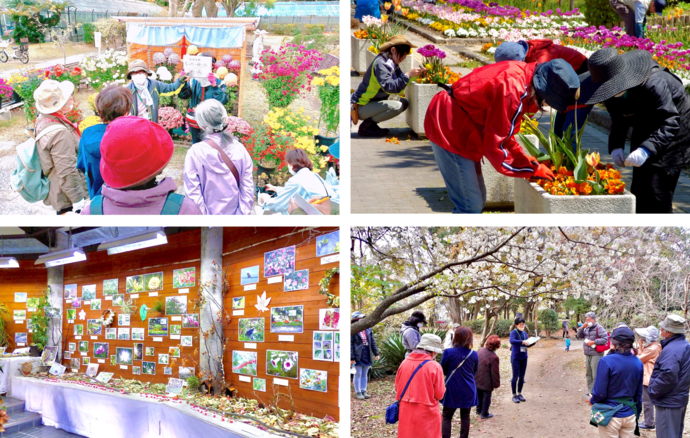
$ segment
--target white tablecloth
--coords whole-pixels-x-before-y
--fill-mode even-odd
[[[156,402],[139,396],[110,393],[73,384],[48,382],[28,377],[19,376],[13,378],[10,396],[25,400],[25,410],[42,414],[44,424],[84,436],[96,438],[151,438],[155,437],[178,438],[200,437],[207,438],[235,438],[276,437],[248,424],[221,422],[218,416],[215,420],[210,413],[208,416],[193,411],[187,403]]]
[[[25,362],[33,360],[38,360],[38,357],[21,356],[20,357],[8,358],[4,358],[0,359],[0,365],[3,371],[0,375],[0,393],[4,394],[10,391],[12,378],[21,375],[20,367]]]

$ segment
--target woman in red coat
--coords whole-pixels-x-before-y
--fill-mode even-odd
[[[496,170],[503,175],[520,178],[542,178],[553,180],[554,176],[550,169],[525,153],[514,137],[519,131],[523,115],[537,112],[544,101],[555,109],[564,111],[574,98],[579,89],[579,78],[570,65],[559,58],[540,65],[514,61],[501,62],[474,69],[470,74],[461,78],[447,91],[441,91],[433,97],[426,114],[424,126],[427,137],[431,142],[435,157],[452,201],[456,205],[452,213],[481,213],[486,200],[486,190],[481,172],[480,160],[486,157]]]
[[[424,334],[416,348],[407,357],[398,369],[395,385],[396,391],[396,399],[400,400],[399,409],[398,438],[441,438],[441,414],[439,404],[445,393],[444,374],[441,365],[435,361],[435,357],[443,352],[442,341],[439,336],[431,334]],[[410,380],[413,373],[424,361],[428,361],[421,367],[412,380]],[[403,395],[403,391],[409,380],[409,386]]]
[[[509,61],[521,61],[527,63],[545,63],[554,59],[562,59],[568,63],[578,75],[588,72],[587,57],[575,49],[556,44],[552,40],[546,39],[534,40],[502,43],[496,50],[495,55],[496,62]],[[565,112],[558,111],[554,123],[553,132],[561,138],[569,126],[573,135],[573,149],[576,149],[575,132],[584,124],[594,105],[576,104],[568,106]]]

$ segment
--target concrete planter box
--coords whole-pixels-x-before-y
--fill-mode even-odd
[[[545,213],[568,214],[635,214],[636,197],[626,190],[623,195],[572,196],[556,196],[548,194],[537,184],[524,179],[517,179],[514,184],[515,192],[515,213]]]
[[[366,69],[368,65],[366,56],[367,48],[371,45],[371,41],[367,39],[359,39],[352,35],[351,36],[351,65],[354,70],[362,74]]]
[[[421,137],[425,137],[424,122],[427,110],[434,95],[443,90],[435,84],[419,84],[414,82],[410,82],[405,91],[405,96],[409,103],[409,107],[405,113],[406,123],[415,133]]]
[[[514,185],[518,178],[509,177],[499,173],[491,164],[487,159],[483,159],[481,163],[482,173],[484,180],[487,193],[485,208],[509,208],[515,206],[514,190]],[[535,145],[539,146],[538,138],[534,135],[527,135],[528,139]],[[522,145],[521,139],[516,135],[515,140]]]
[[[406,73],[413,68],[413,55],[411,54],[406,57],[406,59],[399,65],[402,72]],[[365,71],[368,67],[374,60],[377,55],[366,49],[371,46],[371,42],[365,47],[366,57],[366,64],[362,71]]]

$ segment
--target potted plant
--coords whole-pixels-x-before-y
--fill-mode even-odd
[[[436,84],[442,84],[451,85],[461,78],[459,74],[451,71],[449,67],[445,66],[443,60],[446,56],[445,52],[432,45],[427,45],[418,50],[419,54],[424,57],[423,65],[426,69],[426,73],[412,80],[406,89],[406,97],[409,103],[409,107],[406,113],[406,122],[414,132],[423,137],[425,133],[424,128],[424,120],[432,97],[441,90]]]
[[[321,102],[320,113],[318,125],[319,129],[323,123],[326,130],[325,135],[317,134],[315,138],[317,154],[328,155],[328,148],[338,140],[337,131],[340,119],[339,102],[339,76],[340,72],[339,67],[335,66],[328,69],[319,71],[320,74],[325,76],[322,78],[316,78],[312,81],[311,85],[318,88],[318,95]],[[329,133],[333,133],[333,136],[328,136]]]
[[[619,171],[611,164],[603,165],[600,161],[599,153],[583,149],[581,143],[586,121],[580,130],[573,134],[569,127],[561,139],[550,130],[546,137],[536,126],[527,123],[526,130],[537,137],[539,144],[546,150],[546,154],[538,150],[536,145],[521,134],[523,145],[531,155],[551,167],[556,179],[552,182],[543,180],[533,181],[521,179],[515,182],[515,213],[600,213],[604,214],[621,213],[635,213],[635,196],[626,190]]]
[[[369,40],[369,35],[367,30],[356,30],[351,36],[351,67],[356,71],[360,73],[364,72],[368,66],[367,62],[366,53],[368,48],[371,44]]]
[[[408,29],[400,23],[391,24],[387,15],[383,15],[380,20],[371,16],[364,16],[363,20],[366,26],[366,30],[369,36],[370,44],[367,48],[365,55],[366,58],[363,72],[369,67],[379,53],[379,47],[390,39],[392,36],[405,33]],[[413,68],[413,55],[412,51],[400,65],[401,71],[406,72]]]

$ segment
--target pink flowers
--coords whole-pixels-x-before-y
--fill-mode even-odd
[[[228,125],[226,131],[231,133],[241,141],[248,139],[254,132],[253,128],[243,119],[238,117],[229,116],[227,121]]]
[[[179,111],[171,107],[163,107],[159,109],[159,119],[158,123],[166,130],[171,130],[179,127],[184,124],[184,119]]]
[[[0,78],[0,100],[5,99],[10,99],[13,93],[13,89],[12,88],[8,83],[6,79],[2,78]]]

